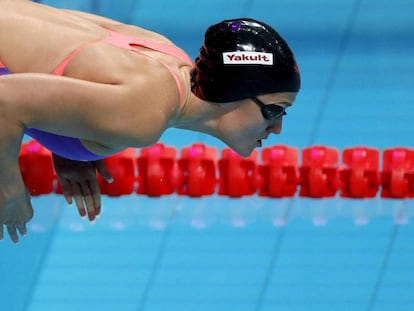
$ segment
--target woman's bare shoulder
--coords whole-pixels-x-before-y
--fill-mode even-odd
[[[94,23],[104,28],[112,30],[132,37],[150,39],[161,42],[165,42],[172,43],[169,39],[162,35],[153,31],[148,30],[143,28],[136,25],[122,23],[122,22],[103,16],[92,14],[86,12],[70,10],[64,10],[68,13],[84,19]]]
[[[168,39],[168,38],[161,34],[135,25],[125,24],[115,24],[113,25],[108,25],[107,28],[123,34],[126,35],[137,38],[151,40],[158,42],[161,42],[168,43],[172,44],[171,40]]]

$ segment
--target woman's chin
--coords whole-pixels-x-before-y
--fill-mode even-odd
[[[244,157],[249,157],[253,152],[256,147],[260,147],[262,146],[258,144],[255,146],[246,146],[242,148],[234,148],[233,150],[241,156]]]

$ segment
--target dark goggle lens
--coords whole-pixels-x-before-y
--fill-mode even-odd
[[[275,120],[282,117],[284,115],[286,115],[285,108],[275,104],[268,104],[270,105],[266,105],[260,109],[264,118],[270,120]]]
[[[266,105],[260,100],[256,97],[252,97],[253,101],[260,106],[263,117],[268,120],[276,120],[287,114],[286,113],[285,108],[279,105],[274,104],[270,104]]]

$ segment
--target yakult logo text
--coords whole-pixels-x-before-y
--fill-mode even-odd
[[[269,65],[273,65],[273,54],[271,53],[260,52],[240,51],[234,52],[223,52],[223,63],[228,65],[237,64],[250,64]]]

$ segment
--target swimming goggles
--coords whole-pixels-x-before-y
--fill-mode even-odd
[[[285,109],[286,108],[276,104],[266,104],[256,97],[251,97],[251,98],[261,109],[262,114],[265,119],[273,121],[278,119],[285,115],[286,115]]]

